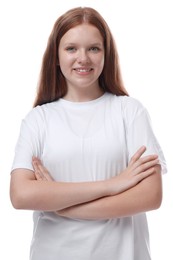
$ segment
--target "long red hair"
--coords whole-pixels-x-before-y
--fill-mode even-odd
[[[43,58],[36,98],[34,103],[34,107],[36,106],[55,101],[64,96],[67,92],[67,88],[66,81],[62,73],[58,64],[58,50],[60,41],[64,34],[69,30],[74,27],[83,23],[87,23],[95,26],[100,32],[102,36],[104,41],[105,55],[105,61],[103,70],[99,78],[99,84],[102,89],[107,92],[117,95],[129,95],[125,89],[123,84],[121,75],[119,62],[117,49],[112,35],[110,30],[107,24],[101,15],[97,11],[92,8],[86,7],[79,7],[70,10],[65,13],[57,19],[55,23],[52,31],[49,37],[46,49]]]

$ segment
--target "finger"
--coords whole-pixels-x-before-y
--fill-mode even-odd
[[[34,170],[34,173],[37,180],[44,180],[44,176],[39,169],[39,167],[37,161],[36,160],[32,162]]]
[[[156,164],[159,163],[158,157],[159,156],[155,154],[153,155],[149,155],[138,159],[138,161],[136,161],[133,165],[133,169],[135,169],[141,166],[145,166],[144,167],[148,165],[152,165],[151,166]]]
[[[131,158],[129,165],[133,164],[135,162],[143,155],[146,150],[146,147],[145,146],[141,146],[137,151]]]
[[[155,168],[153,167],[152,167],[148,169],[137,176],[137,179],[138,183],[144,179],[148,177],[154,173],[155,172]]]
[[[40,159],[36,157],[34,157],[32,158],[33,162],[33,165],[35,165],[35,168],[34,168],[41,177],[43,180],[52,181],[54,181],[49,172],[43,165]]]
[[[32,161],[32,165],[35,173],[36,172],[40,170],[39,169],[36,161]]]
[[[34,157],[32,159],[32,164],[35,171],[39,170],[38,169],[38,161],[39,163],[38,158]]]
[[[53,179],[50,174],[48,170],[41,164],[41,161],[38,165],[39,170],[47,181],[53,181]]]
[[[132,157],[130,161],[129,165],[131,165],[137,162],[139,164],[145,163],[145,162],[154,160],[158,158],[158,155],[157,154],[153,154],[142,157],[141,157],[146,150],[146,147],[144,146],[140,148]]]
[[[138,160],[141,164],[142,163],[148,162],[154,160],[158,158],[158,155],[156,154],[153,154],[149,155],[139,158],[140,159]]]
[[[151,168],[158,164],[159,164],[159,160],[157,159],[150,161],[140,165],[135,169],[134,174],[141,174]]]
[[[39,180],[43,181],[44,180],[44,176],[43,178],[42,173],[41,175],[39,171],[35,171],[35,176],[37,180]]]
[[[35,169],[38,171],[41,176],[43,180],[52,181],[53,181],[53,179],[48,171],[43,165],[40,159],[36,158],[33,159],[33,164],[37,165],[36,166]]]
[[[145,146],[141,146],[132,157],[133,160],[136,161],[143,155],[146,150],[146,147]]]
[[[46,179],[42,171],[41,169],[40,171],[40,163],[41,163],[39,159],[35,157],[35,158],[32,159],[32,163],[34,170],[35,176],[37,180],[46,180]]]

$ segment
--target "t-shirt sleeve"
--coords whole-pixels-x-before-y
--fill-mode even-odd
[[[43,137],[43,130],[44,128],[43,123],[37,110],[38,109],[34,109],[22,120],[21,124],[19,136],[16,144],[14,158],[11,171],[15,170],[13,169],[22,168],[32,170],[33,170],[32,161],[32,157],[35,156],[39,158],[40,158],[42,153],[42,149],[43,141],[42,143]]]
[[[124,105],[124,114],[126,133],[126,139],[128,154],[127,153],[128,159],[129,162],[131,158],[134,154],[140,147],[144,145],[147,149],[144,155],[157,154],[159,158],[160,166],[161,164],[162,173],[166,173],[167,171],[165,158],[163,152],[159,143],[155,135],[152,127],[151,120],[149,114],[147,110],[138,100],[131,98],[126,98],[126,101]]]

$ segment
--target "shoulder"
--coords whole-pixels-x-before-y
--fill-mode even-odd
[[[112,104],[120,106],[122,110],[127,111],[131,111],[132,113],[132,111],[137,113],[138,112],[145,109],[145,107],[142,103],[142,102],[135,98],[128,96],[117,96],[113,94],[107,93],[107,98]]]
[[[137,99],[133,97],[127,96],[121,96],[121,103],[123,111],[127,113],[135,113],[136,115],[140,113],[145,110],[146,110],[145,105],[144,107],[144,103],[143,105],[142,102]]]
[[[121,115],[127,124],[131,124],[134,120],[140,116],[148,116],[148,112],[146,108],[141,101],[133,97],[127,96],[117,96],[112,94],[108,94],[108,96],[109,102],[110,102],[113,109],[113,111],[114,115],[117,111]]]
[[[23,120],[23,121],[30,122],[34,123],[34,122],[38,124],[44,122],[46,119],[47,117],[48,119],[51,114],[52,114],[52,110],[53,110],[57,107],[57,103],[59,102],[53,102],[49,103],[42,105],[37,106],[33,108],[28,112]]]
[[[122,113],[124,120],[126,124],[126,126],[131,125],[135,122],[136,122],[140,121],[141,123],[144,122],[148,122],[150,119],[150,117],[147,109],[142,102],[135,98],[127,96],[123,96],[125,97],[122,97],[122,103],[121,101],[122,107]]]

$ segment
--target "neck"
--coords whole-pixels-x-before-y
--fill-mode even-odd
[[[93,91],[89,90],[89,91],[84,90],[76,91],[68,91],[66,95],[63,98],[63,99],[74,102],[85,102],[90,101],[96,99],[100,97],[104,94],[104,91],[103,90],[99,88],[99,89]]]

